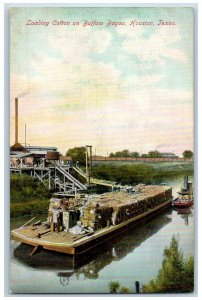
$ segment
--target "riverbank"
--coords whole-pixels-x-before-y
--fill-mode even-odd
[[[129,164],[117,165],[111,164],[94,166],[92,176],[99,179],[103,179],[123,184],[124,185],[135,185],[139,183],[152,184],[158,184],[166,181],[167,178],[177,177],[178,176],[193,175],[194,171],[194,166],[193,162],[169,162],[139,163],[135,164]],[[44,186],[41,182],[36,179],[26,175],[15,175],[11,176],[10,185],[10,217],[14,218],[26,215],[28,216],[47,213],[50,197],[51,199],[51,194]],[[104,188],[99,187],[98,192],[105,192]]]
[[[156,183],[160,183],[164,179],[173,177],[189,175],[193,175],[194,171],[194,162],[158,162],[146,163],[138,162],[130,164],[128,163],[123,163],[120,165],[115,163],[109,164],[104,164],[98,165],[93,167],[93,177],[100,179],[103,179],[116,182],[125,185],[129,184],[131,185],[135,185],[139,183],[151,184]]]
[[[47,211],[51,194],[44,186],[40,181],[36,179],[26,175],[12,175],[10,178],[10,217],[15,218],[21,216],[26,215],[30,216],[31,215],[47,213]]]
[[[39,214],[29,215],[19,216],[11,218],[10,219],[10,231],[11,231],[20,227],[29,221],[33,218],[33,222],[36,222],[40,220],[43,221],[47,220],[47,212],[46,210],[45,214]]]

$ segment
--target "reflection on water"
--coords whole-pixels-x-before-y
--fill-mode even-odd
[[[63,286],[65,286],[69,284],[69,277],[75,272],[69,271],[67,272],[58,272],[57,275],[60,279],[60,284]]]
[[[98,278],[100,270],[101,270],[107,265],[111,264],[112,261],[117,261],[121,260],[130,253],[134,252],[137,247],[138,247],[149,238],[157,232],[164,226],[170,222],[171,222],[171,217],[170,219],[169,214],[160,216],[159,216],[157,220],[146,224],[138,230],[129,231],[123,235],[119,236],[119,240],[114,241],[109,243],[105,245],[105,249],[103,249],[97,253],[89,263],[83,266],[77,270],[77,273],[81,274],[83,273],[85,277],[90,279],[94,279]]]
[[[82,272],[86,278],[98,278],[100,270],[113,261],[119,260],[123,258],[142,244],[146,240],[167,224],[172,220],[169,216],[172,212],[171,208],[166,209],[166,215],[158,215],[155,220],[148,221],[137,230],[137,226],[135,226],[131,229],[124,232],[104,243],[103,243],[102,247],[97,247],[84,255],[74,256],[75,257],[60,253],[48,251],[43,249],[34,255],[30,256],[33,247],[29,245],[21,244],[14,249],[14,257],[23,264],[36,268],[43,269],[49,269],[74,270],[70,276],[74,273],[81,274]],[[59,273],[62,277],[62,272]]]
[[[181,216],[182,219],[184,219],[186,227],[187,226],[189,225],[189,217],[193,217],[193,213],[192,208],[188,207],[190,208],[176,208],[177,213]]]
[[[130,253],[131,253],[144,242],[159,231],[163,227],[171,221],[172,208],[166,209],[166,214],[159,215],[153,220],[148,221],[138,229],[135,227],[111,239],[100,247],[95,249],[89,253],[87,252],[85,256],[73,257],[64,254],[43,250],[32,256],[29,255],[33,247],[25,244],[21,244],[14,249],[14,256],[16,260],[30,267],[40,269],[60,269],[60,271],[55,273],[59,278],[60,284],[64,286],[69,284],[69,279],[74,273],[78,281],[82,274],[84,278],[93,279],[97,279],[101,270],[108,265],[109,265],[114,261],[118,261],[122,259]]]
[[[11,290],[15,293],[109,293],[108,285],[110,281],[117,280],[123,285],[135,291],[135,282],[139,281],[141,286],[154,278],[157,274],[162,262],[164,248],[169,245],[171,239],[174,233],[180,236],[180,245],[185,255],[193,254],[193,214],[194,208],[183,210],[169,208],[161,212],[146,223],[130,229],[108,241],[97,248],[78,257],[73,258],[64,254],[43,250],[37,253],[33,256],[28,256],[33,247],[26,245],[20,245],[12,240],[11,247]],[[177,186],[175,191],[179,190]],[[177,185],[180,186],[181,182]]]

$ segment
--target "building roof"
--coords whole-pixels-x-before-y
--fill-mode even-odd
[[[47,152],[51,151],[55,152],[59,149],[57,147],[43,146],[32,146],[28,145],[30,146],[26,146],[26,149],[31,153],[36,155],[43,156],[47,155]]]
[[[46,146],[26,146],[26,149],[29,150],[33,150],[44,151],[42,150],[51,151],[49,150],[57,151],[58,149],[59,148],[52,146],[54,147]]]
[[[30,157],[33,155],[30,153],[25,153],[16,151],[12,151],[10,154],[10,158],[21,158]]]
[[[162,152],[164,153],[159,153],[163,156],[168,156],[173,157],[177,157],[177,155],[173,153],[169,152]]]

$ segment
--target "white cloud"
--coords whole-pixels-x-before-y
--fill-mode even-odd
[[[144,88],[150,86],[152,86],[159,82],[161,80],[165,78],[165,76],[163,75],[154,75],[150,74],[152,75],[134,76],[128,76],[125,80],[122,86],[125,89],[130,89],[139,88],[137,89]]]
[[[84,98],[88,97],[88,101],[95,101],[95,95],[104,94],[103,101],[107,101],[109,98],[117,95],[116,88],[110,92],[109,85],[116,86],[119,79],[119,71],[115,69],[112,64],[98,63],[94,62],[90,57],[94,54],[99,54],[104,53],[111,43],[111,33],[105,30],[96,30],[89,28],[76,27],[68,30],[64,27],[59,28],[54,28],[44,37],[47,41],[45,48],[35,47],[32,49],[33,53],[29,62],[30,67],[28,73],[18,74],[11,73],[11,89],[12,97],[28,91],[30,96],[34,97],[38,96],[42,97],[48,95],[50,99],[57,95],[59,97],[64,94],[75,102],[82,101],[81,94]],[[90,90],[93,96],[90,95]]]
[[[109,46],[111,42],[111,32],[104,30],[93,30],[90,28],[79,27],[75,29],[70,31],[59,31],[56,35],[55,33],[51,36],[49,36],[49,42],[51,47],[58,51],[62,54],[66,61],[71,62],[72,60],[80,62],[87,58],[91,55],[104,53]]]
[[[60,31],[54,32],[48,36],[48,46],[57,56],[52,56],[48,53],[39,51],[32,57],[31,67],[37,75],[35,75],[35,95],[40,91],[40,95],[47,95],[48,94],[51,99],[51,92],[54,97],[57,92],[59,97],[63,92],[63,97],[66,97],[67,102],[78,104],[88,105],[93,103],[100,104],[115,98],[120,94],[119,87],[118,89],[119,83],[120,72],[114,67],[112,63],[97,62],[92,60],[91,57],[94,54],[99,54],[104,53],[111,43],[111,33],[105,30],[94,30],[87,28],[78,28],[71,31]]]
[[[149,30],[147,26],[144,30],[139,27],[134,29],[133,27],[128,30],[124,29],[125,30],[117,30],[120,35],[124,35],[124,40],[122,44],[122,49],[126,52],[136,56],[136,57],[144,62],[149,61],[155,61],[161,65],[165,64],[165,59],[170,59],[176,61],[180,63],[186,63],[188,59],[185,53],[177,44],[177,42],[180,42],[181,38],[178,26],[161,26],[149,36],[144,36],[144,32],[146,29]]]

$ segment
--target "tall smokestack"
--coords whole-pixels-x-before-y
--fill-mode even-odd
[[[18,143],[18,98],[15,98],[15,143]]]

